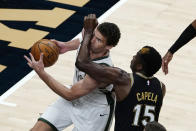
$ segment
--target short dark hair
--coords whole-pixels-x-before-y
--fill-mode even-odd
[[[143,69],[146,74],[145,75],[149,77],[154,75],[160,68],[162,63],[162,58],[158,51],[152,47],[149,46],[145,46],[138,52],[141,59],[144,67]]]
[[[107,45],[109,45],[116,46],[119,41],[121,35],[120,30],[116,24],[107,22],[105,22],[99,25],[98,26],[97,28],[100,33],[105,37],[106,37],[107,41]]]
[[[145,131],[167,131],[165,127],[159,123],[155,121],[151,122],[148,122],[146,126],[145,127]]]

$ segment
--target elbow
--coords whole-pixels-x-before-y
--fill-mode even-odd
[[[72,97],[67,97],[69,98],[65,98],[66,100],[71,101],[76,100]]]
[[[68,101],[72,101],[78,98],[78,97],[70,93],[70,94],[65,96],[65,95],[61,96]]]
[[[84,71],[87,67],[87,62],[84,62],[78,59],[77,59],[75,63],[75,65],[79,70]]]
[[[75,63],[75,66],[80,70],[81,70],[83,62],[81,62],[81,61],[77,59]]]

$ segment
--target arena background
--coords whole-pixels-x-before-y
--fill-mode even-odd
[[[47,107],[59,97],[54,93],[40,80],[38,76],[27,67],[26,62],[23,57],[24,54],[27,54],[33,43],[42,38],[53,38],[64,41],[70,40],[80,32],[82,25],[83,16],[89,13],[96,13],[99,18],[107,14],[100,22],[107,21],[116,23],[120,28],[122,33],[122,37],[118,46],[112,49],[112,58],[115,65],[130,72],[129,65],[133,55],[144,45],[150,45],[159,50],[162,56],[166,53],[167,49],[171,46],[181,33],[196,17],[196,0],[122,0],[118,1],[110,0],[52,0],[48,1],[44,0],[0,0],[0,90],[1,95],[0,100],[0,130],[5,131],[24,131],[28,130],[35,124],[40,113],[44,112]],[[170,65],[169,75],[165,76],[160,69],[156,76],[165,83],[167,90],[159,120],[169,131],[195,131],[196,111],[195,113],[196,103],[196,99],[195,95],[196,89],[196,61],[195,63],[196,56],[195,52],[196,48],[196,39],[194,39],[176,53]],[[49,73],[53,75],[58,81],[64,84],[71,84],[72,82],[75,57],[75,51],[62,54],[55,65],[45,70]],[[65,130],[70,131],[72,126]],[[113,124],[111,130],[113,130]]]

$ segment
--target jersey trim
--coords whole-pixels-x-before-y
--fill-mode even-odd
[[[134,83],[134,80],[133,73],[130,74],[131,84],[131,89]]]
[[[137,72],[135,73],[145,79],[150,79],[154,78],[154,76],[150,77],[148,77],[141,73]]]
[[[115,102],[113,98],[112,97],[112,93],[110,92],[104,93],[106,96],[108,104],[110,107],[110,111],[107,123],[106,122],[106,126],[104,130],[104,131],[108,131],[112,121],[112,118],[114,111]]]
[[[99,63],[100,65],[104,65],[110,67],[110,65],[105,63]]]
[[[92,61],[96,61],[107,58],[110,56],[108,55],[106,56],[101,57],[93,59],[92,60]]]
[[[39,118],[38,121],[41,121],[49,125],[54,131],[58,131],[58,129],[51,123],[47,120],[43,118]]]

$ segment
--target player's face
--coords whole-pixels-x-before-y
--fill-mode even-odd
[[[94,31],[93,38],[91,40],[91,44],[90,49],[93,53],[97,53],[104,52],[107,50],[107,42],[106,44],[107,41],[105,37],[96,29]]]
[[[131,59],[131,63],[130,68],[131,68],[133,72],[137,72],[138,68],[137,70],[137,67],[139,63],[139,55],[138,52],[135,56],[134,54],[132,61]]]
[[[136,59],[136,55],[134,55],[131,61],[130,67],[133,72],[135,72],[135,65],[134,67]]]

